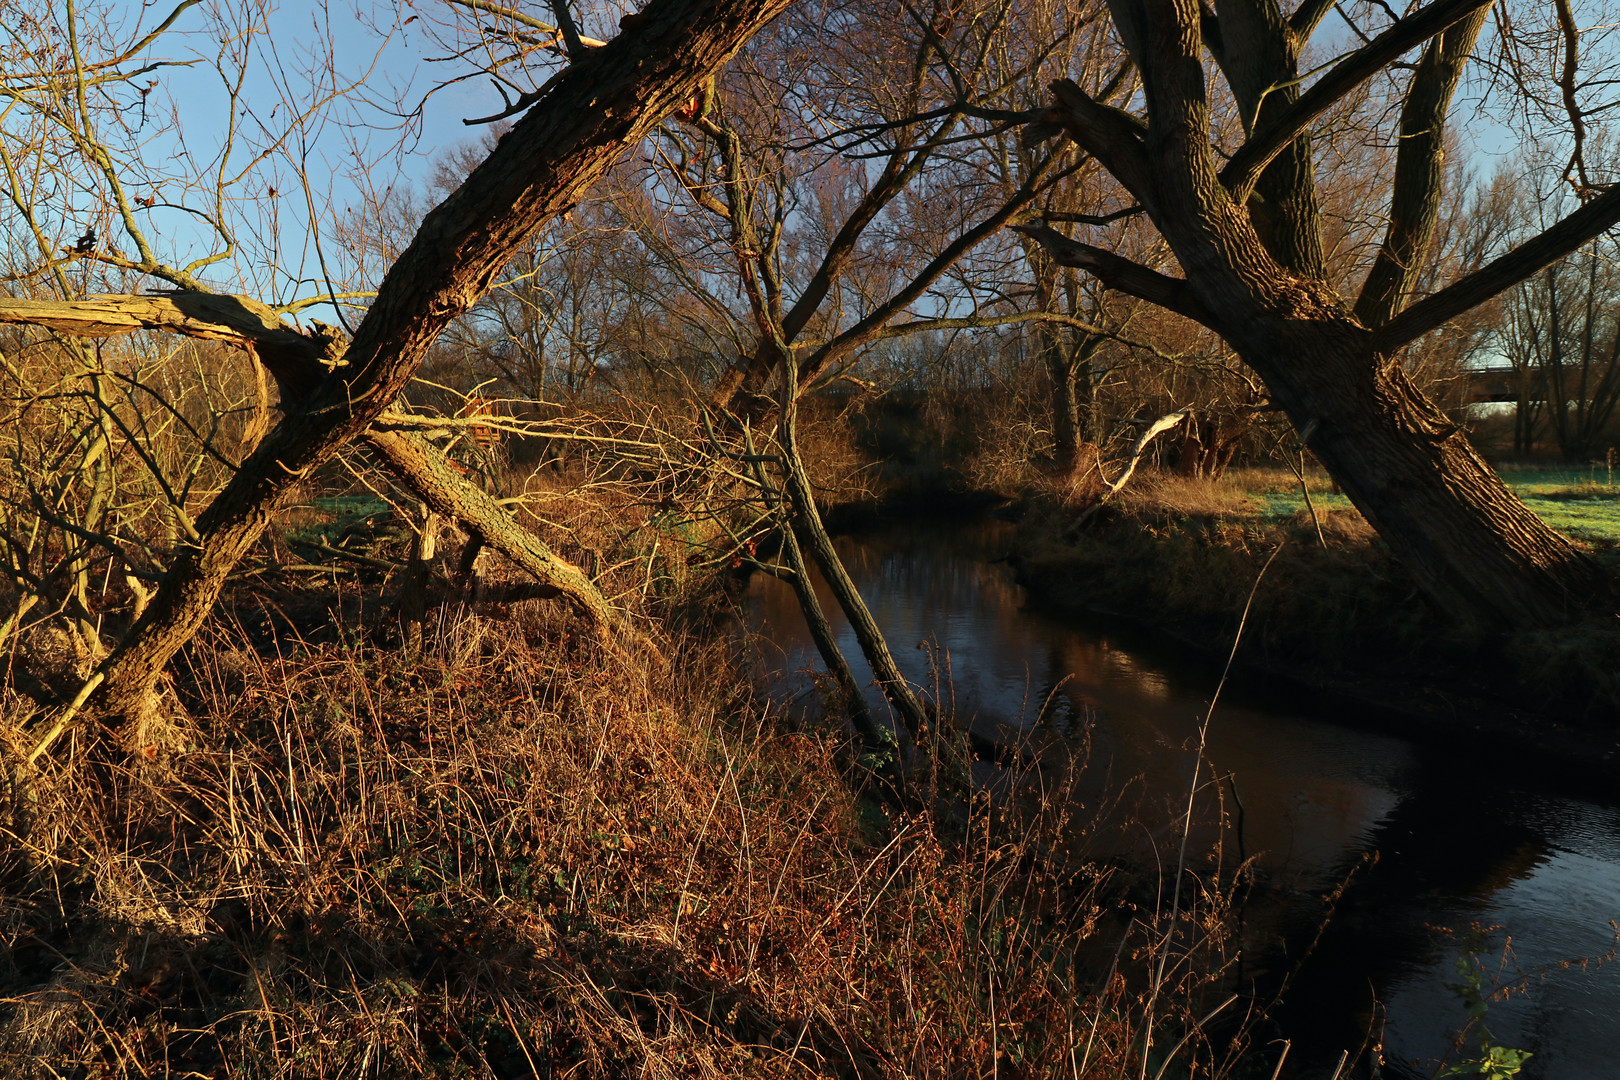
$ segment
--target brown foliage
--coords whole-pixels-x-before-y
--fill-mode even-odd
[[[999,1067],[1016,1075],[1045,1075],[1090,1041],[1091,1070],[1120,1062],[1131,1031],[1111,1010],[1130,1006],[1123,981],[1090,988],[1076,954],[1098,929],[1098,878],[1078,865],[1061,870],[1049,856],[1075,829],[1063,798],[1038,808],[1010,835],[990,800],[974,799],[961,831],[860,802],[836,778],[838,744],[812,732],[783,732],[726,679],[649,680],[553,638],[524,643],[531,617],[502,628],[473,616],[441,620],[420,666],[371,648],[313,647],[279,659],[222,636],[192,655],[186,682],[197,721],[188,744],[115,764],[81,750],[51,765],[6,806],[0,1068],[14,1077],[87,1069],[98,1075],[524,1075],[951,1075]],[[726,652],[712,647],[682,657],[685,671],[729,670]]]

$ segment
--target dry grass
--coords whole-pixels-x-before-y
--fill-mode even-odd
[[[1225,479],[1194,478],[1172,473],[1143,471],[1118,496],[1119,506],[1131,512],[1158,511],[1169,514],[1188,517],[1241,515],[1255,512],[1256,506],[1244,487]]]
[[[1203,1030],[1228,949],[1230,867],[1201,865],[1199,894],[1173,916],[1125,910],[1109,873],[1073,854],[1085,831],[1062,761],[1001,773],[996,799],[973,787],[961,747],[938,747],[931,790],[909,792],[902,809],[864,793],[840,731],[790,730],[753,697],[724,623],[722,579],[748,541],[749,518],[735,484],[705,465],[699,435],[652,410],[554,419],[540,460],[464,462],[623,607],[671,642],[668,670],[636,671],[569,638],[570,620],[535,602],[464,609],[455,541],[439,545],[433,631],[420,656],[393,649],[388,610],[412,527],[412,503],[362,470],[313,479],[310,506],[286,513],[174,676],[179,715],[171,727],[130,741],[80,730],[32,770],[22,765],[52,693],[17,694],[24,675],[71,687],[95,657],[83,643],[133,609],[115,577],[75,565],[79,623],[12,596],[0,744],[9,783],[0,788],[0,1076],[121,1077],[1113,1076],[1141,1066],[1147,1032],[1208,1074],[1229,1066],[1243,1039]],[[866,460],[841,416],[808,419],[806,446],[834,499],[869,494]],[[336,563],[301,565],[315,539]],[[394,500],[398,520],[366,516]],[[498,584],[501,559],[480,566]]]
[[[983,792],[958,807],[949,826],[854,796],[842,779],[837,737],[781,730],[748,695],[727,646],[684,644],[671,677],[626,670],[555,636],[532,606],[505,624],[445,609],[426,656],[416,662],[359,641],[315,647],[285,641],[277,658],[222,634],[195,650],[181,689],[193,718],[176,731],[183,747],[125,761],[80,745],[9,789],[0,860],[0,1074],[22,1077],[701,1076],[769,1075],[930,1076],[1112,1075],[1139,1050],[1140,980],[1130,955],[1169,938],[1144,922],[1112,980],[1102,970],[1125,928],[1102,905],[1104,874],[1058,855],[1081,829],[1057,779],[1013,819]],[[1177,922],[1173,988],[1162,993],[1154,1026],[1177,1040],[1217,982],[1219,936]],[[1196,1037],[1181,1053],[1225,1057]],[[1220,922],[1196,905],[1184,919]]]

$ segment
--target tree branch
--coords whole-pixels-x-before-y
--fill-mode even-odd
[[[569,208],[655,126],[688,100],[786,3],[779,0],[651,0],[642,24],[576,59],[550,83],[548,94],[508,132],[461,186],[425,217],[410,245],[389,270],[345,354],[346,364],[290,409],[197,519],[198,543],[181,548],[153,601],[94,677],[103,680],[96,707],[135,722],[151,714],[160,672],[205,621],[233,567],[258,538],[276,510],[287,504],[298,482],[362,433],[408,383],[444,328],[482,296],[513,253],[547,222]]]
[[[875,342],[913,334],[941,330],[986,328],[1032,322],[1059,324],[1075,329],[1092,338],[1116,341],[1127,347],[1151,353],[1162,360],[1173,362],[1180,359],[1151,342],[1124,334],[1059,311],[1030,310],[1002,314],[916,320],[887,326],[869,340]]]
[[[1043,219],[1048,222],[1076,223],[1096,227],[1106,226],[1120,220],[1144,213],[1144,208],[1140,206],[1133,206],[1101,215],[1047,210],[1042,213]]]
[[[284,324],[272,308],[248,297],[189,291],[177,291],[156,295],[107,297],[79,300],[56,301],[0,298],[0,323],[36,325],[79,337],[112,337],[144,329],[174,333],[198,339],[224,341],[250,348],[278,381],[285,396],[296,399],[308,393],[339,362],[330,337],[306,335]]]
[[[1191,414],[1191,405],[1180,410],[1164,415],[1149,425],[1133,446],[1131,457],[1120,476],[1113,482],[1105,482],[1104,490],[1092,504],[1085,509],[1065,532],[1065,537],[1071,537],[1101,510],[1103,506],[1121,491],[1132,477],[1149,444],[1160,434],[1176,426]]]
[[[1388,322],[1403,307],[1424,264],[1438,220],[1444,173],[1444,145],[1447,115],[1464,66],[1486,21],[1487,11],[1483,7],[1430,41],[1410,82],[1400,119],[1400,135],[1385,238],[1357,299],[1354,312],[1364,324],[1372,328]]]
[[[1362,48],[1350,54],[1301,95],[1295,104],[1245,142],[1222,169],[1219,179],[1241,206],[1268,163],[1344,96],[1400,56],[1477,11],[1490,6],[1496,0],[1441,0],[1399,21]]]
[[[1050,118],[1058,121],[1077,143],[1093,156],[1151,212],[1151,200],[1154,190],[1143,144],[1147,126],[1141,119],[1123,110],[1100,103],[1092,98],[1073,80],[1063,79],[1053,82],[1050,88],[1060,104]]]
[[[551,5],[571,60],[579,60],[587,46],[583,42],[568,6],[568,0],[552,0]]]
[[[992,215],[958,237],[934,258],[903,288],[841,335],[816,350],[803,364],[803,382],[809,384],[830,364],[869,342],[892,320],[923,296],[931,285],[970,250],[1026,207],[1039,192],[1042,169],[1038,168],[1008,201]]]
[[[614,644],[614,635],[662,662],[656,647],[624,618],[610,603],[581,569],[556,555],[538,536],[518,523],[495,498],[461,475],[447,458],[419,434],[369,428],[362,438],[404,482],[425,500],[432,510],[459,523],[487,546],[505,555],[542,585],[565,597],[590,623],[605,644]]]
[[[1110,287],[1156,304],[1206,326],[1213,326],[1213,319],[1193,295],[1185,280],[1164,275],[1100,248],[1072,240],[1043,223],[1010,227],[1035,239],[1058,264],[1086,270]]]
[[[510,7],[483,0],[448,0],[448,2],[473,10],[497,15],[545,34],[551,35],[560,42],[564,36],[561,28],[541,21]],[[578,41],[586,47],[600,47],[606,45],[606,41],[578,35]]]
[[[1382,327],[1373,331],[1372,346],[1376,351],[1388,355],[1422,335],[1513,286],[1574,251],[1589,240],[1620,222],[1620,186],[1616,186],[1532,239],[1520,245],[1484,267],[1410,307]]]
[[[1327,12],[1331,10],[1336,0],[1304,0],[1288,19],[1288,29],[1302,45],[1308,41]]]
[[[1041,164],[1006,202],[987,218],[957,237],[924,266],[907,284],[844,332],[820,345],[802,362],[802,382],[807,385],[814,381],[828,366],[875,339],[889,323],[925,295],[928,289],[969,251],[1025,209],[1043,189],[1043,176],[1048,163]],[[730,403],[738,394],[755,393],[770,378],[774,366],[765,366],[763,359],[775,353],[767,341],[757,351],[749,366],[744,370],[732,369],[727,378],[714,392],[713,400]],[[1072,166],[1054,179],[1070,174]]]

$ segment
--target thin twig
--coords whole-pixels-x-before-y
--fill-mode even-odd
[[[1257,591],[1267,571],[1284,546],[1286,541],[1277,546],[1260,569],[1248,595],[1227,661],[1199,728],[1199,741],[1183,824],[1172,896],[1172,906],[1168,926],[1160,946],[1160,952],[1145,1012],[1141,1077],[1146,1080],[1152,1037],[1153,1014],[1168,959],[1169,943],[1179,916],[1179,907],[1193,812],[1193,803],[1199,788],[1199,777],[1207,744],[1207,733],[1213,714],[1235,659]]]

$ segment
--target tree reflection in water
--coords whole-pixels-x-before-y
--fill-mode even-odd
[[[1296,1045],[1288,1063],[1305,1076],[1331,1068],[1340,1049],[1359,1045],[1380,1004],[1387,1009],[1386,1076],[1427,1076],[1433,1070],[1410,1063],[1440,1056],[1466,1013],[1452,989],[1460,932],[1474,925],[1504,927],[1483,939],[1483,948],[1499,951],[1508,933],[1520,969],[1529,972],[1608,952],[1615,942],[1607,920],[1620,918],[1620,812],[1611,800],[1577,797],[1546,778],[1523,775],[1510,762],[1401,739],[1399,719],[1366,713],[1335,716],[1330,704],[1240,683],[1225,691],[1209,731],[1208,762],[1242,798],[1246,852],[1259,854],[1264,887],[1244,926],[1251,952],[1267,958],[1255,970],[1276,972],[1314,936],[1323,894],[1372,851],[1379,861],[1360,873],[1276,1016]],[[910,522],[839,539],[839,549],[910,679],[962,722],[993,738],[1021,730],[1086,752],[1080,797],[1110,810],[1084,840],[1088,856],[1116,854],[1152,860],[1185,796],[1199,724],[1219,673],[1215,663],[1150,637],[1043,608],[996,559],[1010,542],[1006,525]],[[1611,1071],[1620,1028],[1620,966],[1592,965],[1527,980],[1524,992],[1491,1007],[1490,1026],[1502,1043],[1537,1052],[1526,1074],[1553,1080],[1593,1077]],[[754,625],[770,644],[759,672],[785,700],[802,695],[817,664],[790,589],[758,575],[748,591]],[[860,680],[871,680],[846,627],[837,627]],[[1201,839],[1212,840],[1217,814],[1212,793]],[[881,714],[884,702],[873,688],[868,697]]]

